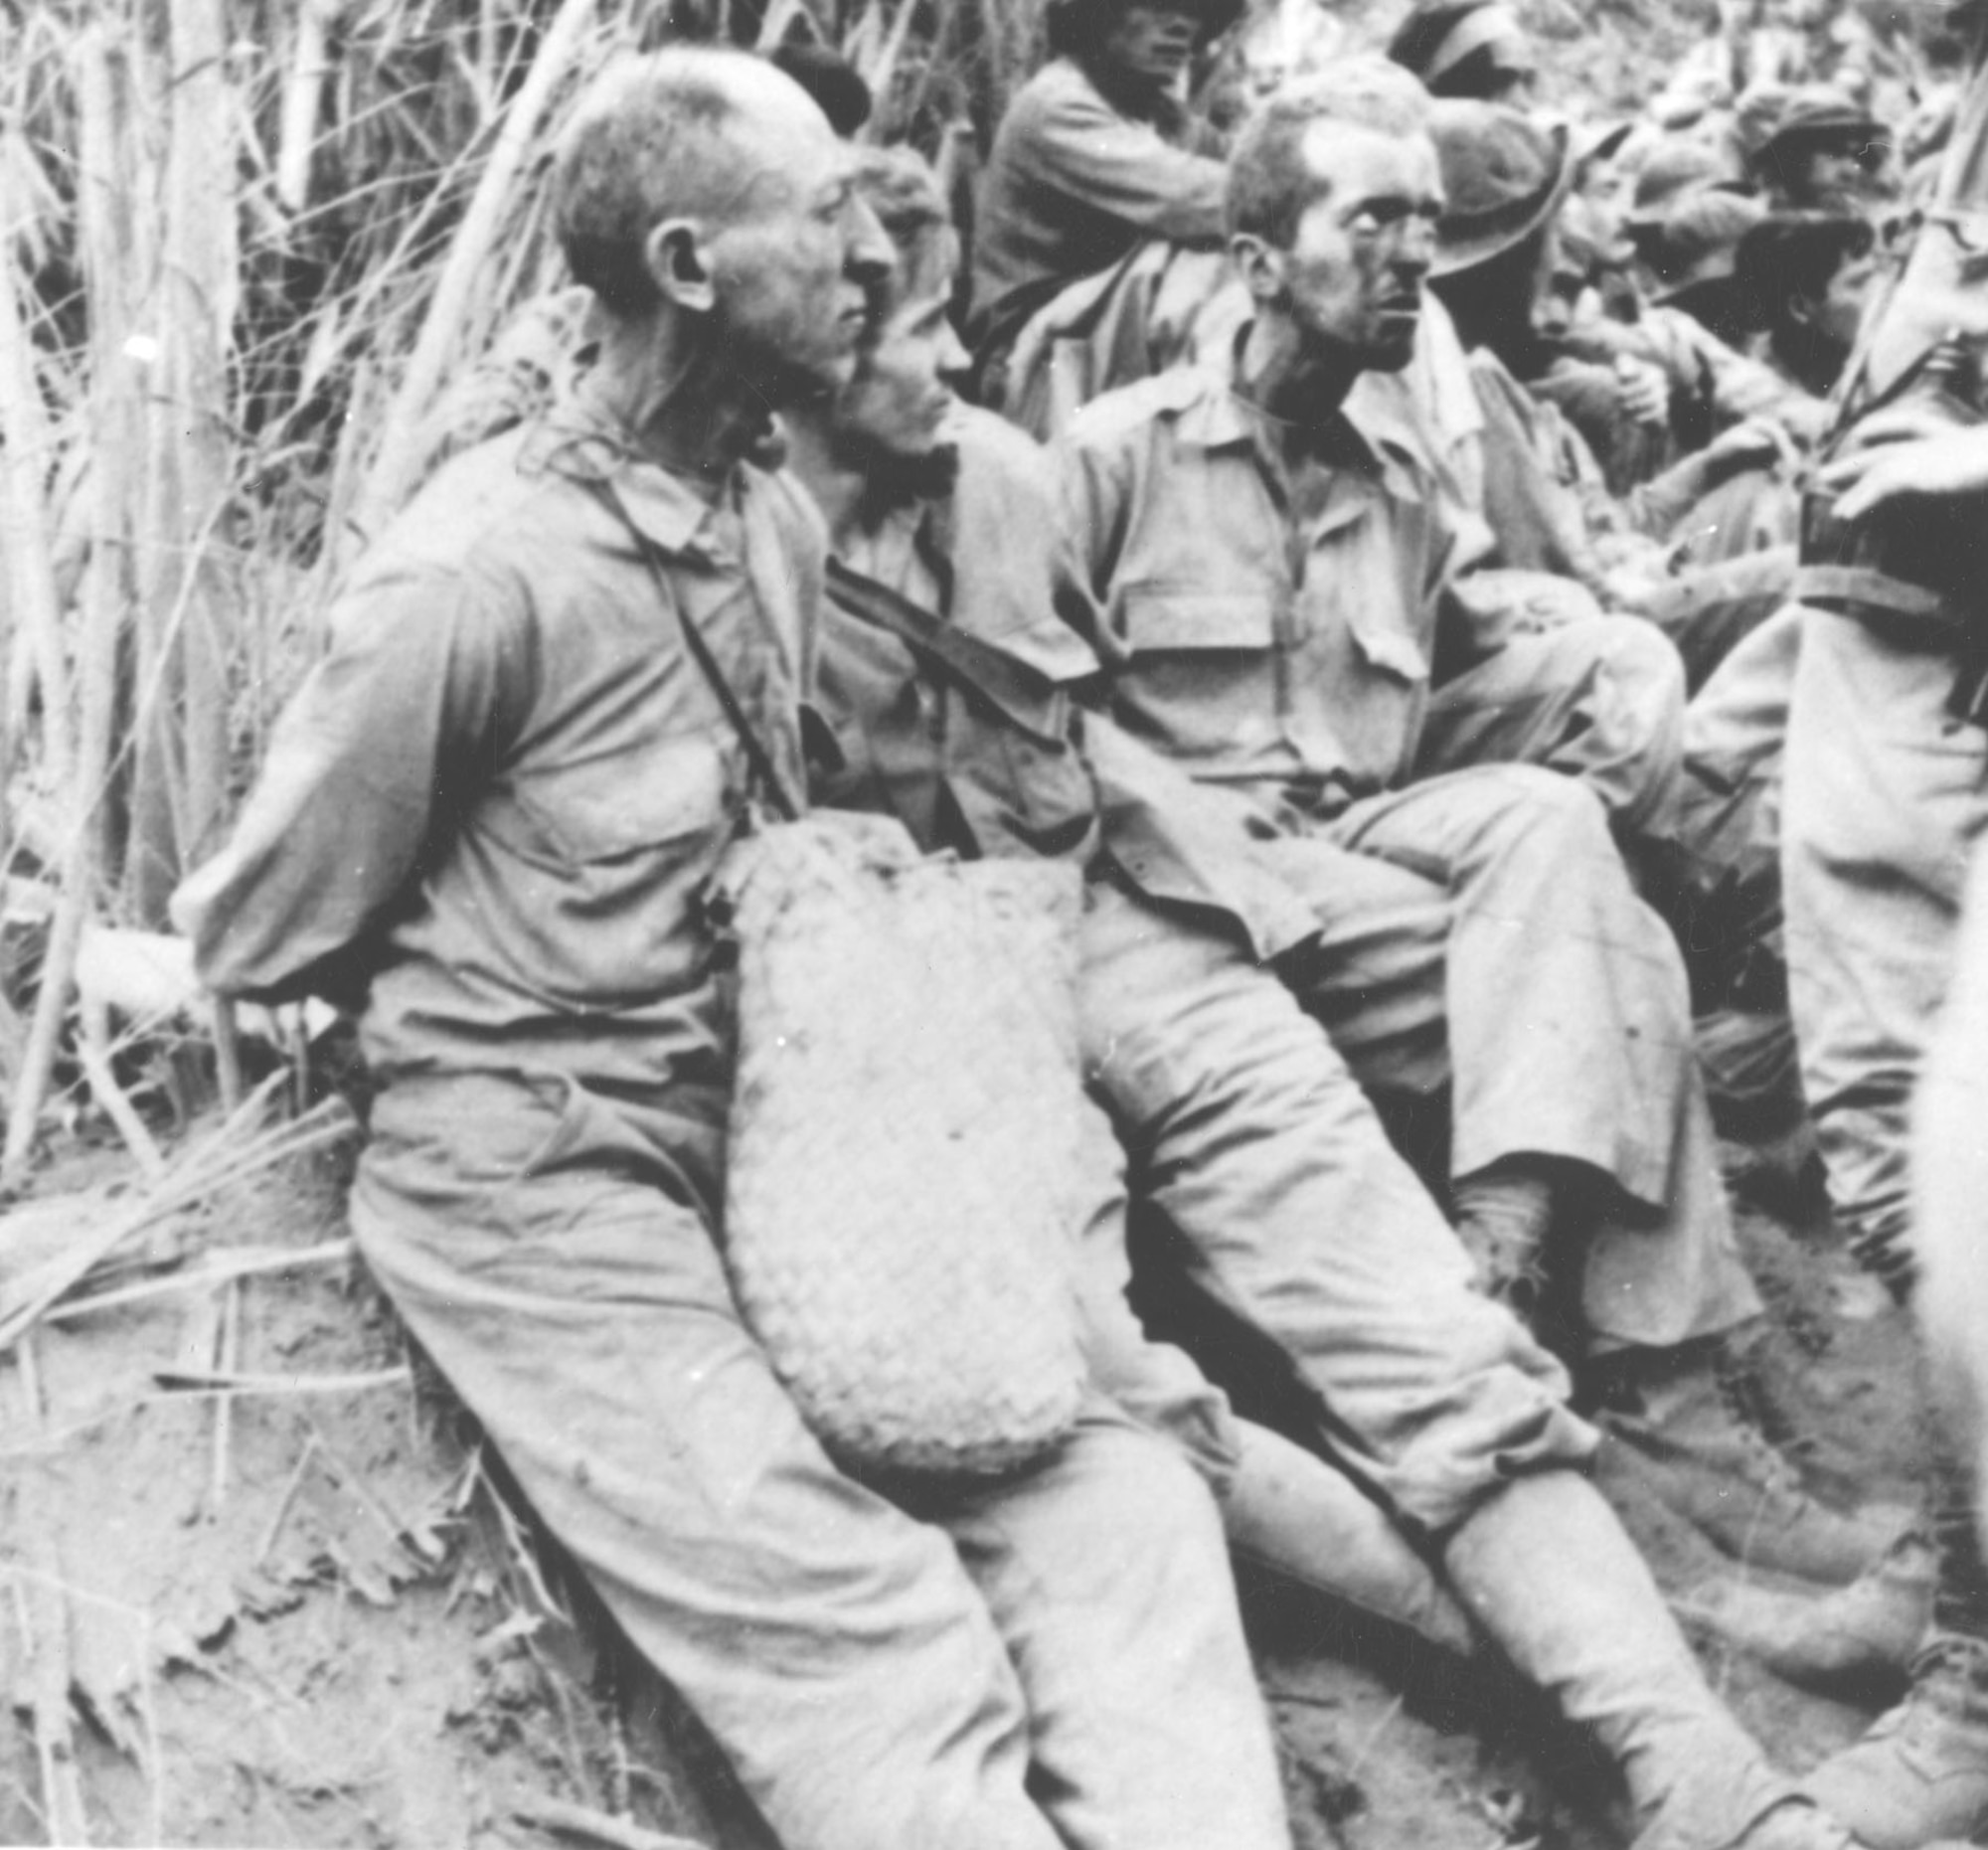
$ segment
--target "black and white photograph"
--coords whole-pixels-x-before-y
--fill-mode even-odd
[[[0,8],[0,1845],[205,1850],[1962,1850],[1988,1833],[1988,0],[7,0]]]

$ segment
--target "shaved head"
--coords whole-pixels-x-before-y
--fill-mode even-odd
[[[768,63],[745,53],[711,48],[675,48],[619,62],[604,73],[582,100],[559,150],[554,173],[554,224],[574,274],[612,313],[635,316],[653,307],[659,295],[644,249],[654,227],[673,218],[712,227],[744,224],[769,202],[762,196],[800,143],[817,142],[831,161],[836,144],[825,117],[801,87]]]

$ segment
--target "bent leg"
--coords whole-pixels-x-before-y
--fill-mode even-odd
[[[1758,1301],[1737,1250],[1690,1039],[1689,998],[1678,950],[1664,925],[1634,894],[1597,802],[1579,783],[1527,765],[1493,765],[1433,778],[1357,804],[1329,826],[1333,843],[1409,865],[1444,881],[1453,895],[1447,988],[1455,1101],[1452,1174],[1464,1178],[1519,1156],[1578,1163],[1613,1184],[1584,1243],[1583,1308],[1590,1333],[1607,1341],[1660,1347],[1731,1327],[1758,1311]]]
[[[1184,1458],[1101,1406],[1086,1416],[1050,1462],[1012,1482],[932,1497],[928,1514],[945,1527],[999,1626],[1026,1693],[1033,1735],[1032,1790],[1071,1850],[1286,1850],[1288,1834],[1270,1726],[1244,1643],[1218,1508]]]
[[[1415,771],[1417,777],[1494,762],[1532,762],[1579,779],[1599,795],[1615,828],[1626,838],[1641,835],[1664,839],[1672,832],[1682,770],[1685,678],[1675,646],[1653,625],[1632,617],[1601,617],[1573,622],[1547,633],[1516,638],[1483,662],[1444,684],[1432,696]]]
[[[1387,1137],[1358,1084],[1291,995],[1225,938],[1185,926],[1109,889],[1096,889],[1085,922],[1080,1002],[1084,1055],[1095,1086],[1109,1101],[1131,1160],[1134,1190],[1151,1198],[1185,1239],[1204,1283],[1288,1353],[1350,1446],[1403,1514],[1435,1528],[1448,1524],[1513,1470],[1587,1454],[1593,1434],[1566,1409],[1567,1376],[1506,1310],[1475,1292],[1468,1258]]]
[[[684,1123],[608,1105],[574,1087],[563,1103],[546,1089],[487,1078],[392,1084],[381,1096],[352,1202],[360,1248],[414,1335],[481,1421],[537,1510],[592,1582],[635,1645],[684,1695],[719,1740],[779,1837],[797,1850],[874,1850],[878,1844],[981,1843],[1007,1850],[1057,1850],[1058,1837],[1027,1794],[1028,1717],[1000,1636],[947,1539],[847,1477],[822,1453],[739,1318],[697,1191],[670,1154],[687,1140]],[[715,1137],[704,1136],[704,1176],[715,1167]]]

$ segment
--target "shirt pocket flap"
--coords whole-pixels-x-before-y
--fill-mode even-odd
[[[1353,618],[1349,624],[1356,645],[1364,659],[1372,666],[1410,682],[1426,681],[1430,674],[1428,661],[1414,639],[1365,615]]]
[[[657,743],[635,752],[618,753],[564,765],[534,781],[524,799],[572,860],[583,862],[613,861],[723,826],[727,801],[726,757],[711,739],[700,737]]]
[[[1123,592],[1125,623],[1132,651],[1252,651],[1269,649],[1275,642],[1274,600],[1263,592],[1219,592],[1183,586],[1154,583],[1127,587]]]

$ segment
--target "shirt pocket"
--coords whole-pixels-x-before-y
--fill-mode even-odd
[[[1277,734],[1277,592],[1276,589],[1218,590],[1161,580],[1124,587],[1119,607],[1128,663],[1117,679],[1116,700],[1122,719],[1170,755],[1205,766],[1241,764]]]
[[[612,866],[703,835],[718,835],[726,826],[729,812],[726,758],[716,742],[705,735],[657,742],[544,769],[518,785],[518,800],[560,860],[576,869]]]
[[[1260,591],[1215,591],[1198,587],[1158,581],[1127,586],[1122,592],[1125,628],[1133,657],[1150,652],[1197,652],[1268,651],[1275,643],[1275,594],[1267,588]]]

